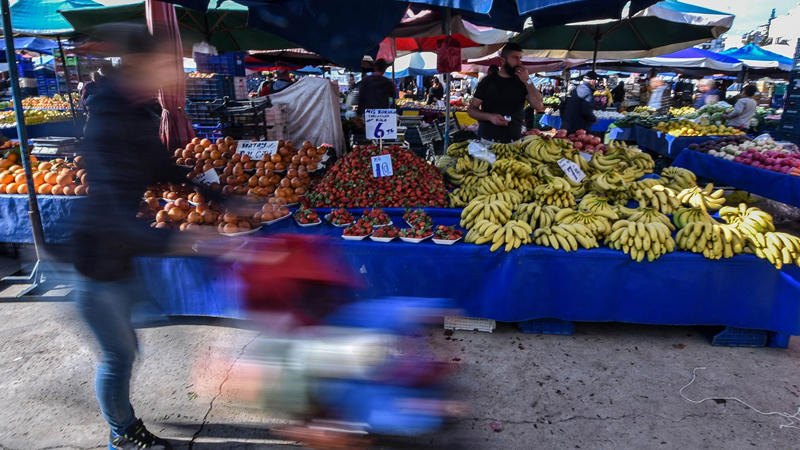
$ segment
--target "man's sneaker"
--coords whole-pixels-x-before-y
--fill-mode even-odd
[[[109,446],[109,450],[172,450],[171,444],[165,440],[154,435],[147,430],[140,419],[130,426],[122,436],[117,437],[111,436]]]

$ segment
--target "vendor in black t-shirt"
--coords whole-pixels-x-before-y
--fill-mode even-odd
[[[536,110],[544,110],[541,94],[534,86],[529,77],[528,71],[522,64],[522,49],[517,43],[507,43],[501,52],[502,66],[497,74],[486,76],[478,85],[467,112],[470,117],[479,121],[479,136],[483,139],[506,143],[521,139],[521,129],[524,118],[523,113],[526,100]],[[510,116],[510,121],[505,118]]]

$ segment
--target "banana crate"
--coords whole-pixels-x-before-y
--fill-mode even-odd
[[[491,333],[496,327],[496,321],[489,319],[472,318],[451,316],[446,316],[444,319],[444,328],[448,330],[479,331]]]

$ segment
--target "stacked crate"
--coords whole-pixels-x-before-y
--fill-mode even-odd
[[[784,140],[792,142],[796,144],[800,144],[800,46],[799,44],[796,48],[793,67],[791,71],[787,88],[786,99],[783,112],[778,130],[779,137]],[[800,44],[800,39],[798,39],[798,43]]]

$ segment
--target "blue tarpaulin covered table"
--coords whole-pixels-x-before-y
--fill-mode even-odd
[[[400,296],[452,298],[464,308],[469,316],[511,322],[548,318],[576,321],[614,321],[649,324],[686,325],[717,325],[773,331],[785,335],[800,335],[800,269],[793,265],[779,270],[752,255],[740,255],[728,260],[712,261],[691,253],[677,252],[666,255],[652,263],[637,263],[621,252],[605,248],[572,252],[530,245],[508,253],[501,251],[490,253],[488,245],[478,246],[461,242],[451,246],[436,245],[431,240],[418,244],[400,242],[378,243],[367,240],[356,242],[341,240],[342,230],[326,224],[311,228],[300,228],[291,218],[261,229],[260,235],[276,233],[304,233],[330,237],[329,246],[340,252],[363,276],[368,287],[360,294],[365,298]],[[143,257],[136,261],[137,274],[156,299],[160,314],[174,316],[242,317],[240,290],[242,284],[236,274],[236,263],[216,264],[201,258],[175,257]],[[70,213],[80,198],[52,197],[42,200],[43,215],[51,223],[58,223],[59,209]],[[452,225],[458,222],[461,211],[454,209],[430,209],[435,225]],[[28,217],[16,210],[24,219],[9,220],[8,206],[3,206],[2,229],[17,225]],[[396,225],[403,227],[402,210],[389,208],[388,213]],[[0,196],[0,205],[21,200],[23,196]],[[236,238],[221,238],[232,246],[241,244]]]
[[[696,151],[687,150],[681,153],[674,161],[673,165],[691,170],[699,176],[735,187],[767,198],[785,203],[800,208],[800,177],[778,173],[727,160]]]
[[[53,136],[66,137],[76,137],[76,128],[72,121],[68,121],[47,123],[36,125],[27,125],[28,138],[33,138]],[[0,134],[7,139],[18,139],[18,135],[16,127],[4,128],[0,130]],[[85,119],[79,118],[77,124],[78,130],[81,130],[85,124]]]
[[[83,197],[46,195],[38,195],[37,198],[43,224],[46,242],[55,244],[68,242],[72,233],[72,224],[81,205],[87,198]],[[31,224],[28,215],[28,195],[0,195],[0,242],[21,243],[33,243]]]
[[[691,144],[695,143],[698,144],[721,137],[719,136],[696,136],[677,137],[658,131],[636,125],[634,127],[634,138],[639,146],[648,149],[668,158],[673,159],[677,158],[679,154]]]
[[[634,128],[623,128],[613,127],[609,128],[607,138],[610,140],[635,141],[636,137],[634,132]]]
[[[540,124],[544,126],[549,126],[556,129],[561,129],[562,123],[561,117],[553,116],[546,113],[540,120]],[[597,132],[606,132],[609,130],[609,126],[617,120],[615,119],[599,119],[598,122],[593,124],[590,131]]]

